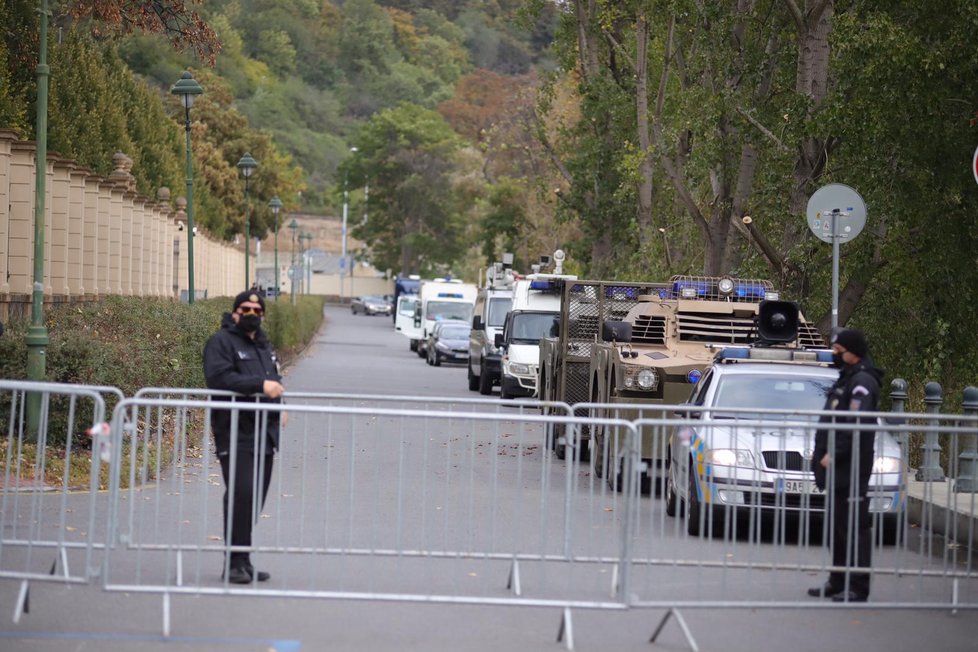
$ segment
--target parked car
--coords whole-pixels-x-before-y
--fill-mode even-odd
[[[440,366],[443,361],[465,363],[469,358],[469,341],[471,326],[467,321],[453,320],[437,321],[430,334],[426,347],[426,361],[429,365]]]
[[[351,310],[352,314],[379,315],[384,315],[391,316],[391,304],[382,297],[368,295],[356,297],[351,300]]]
[[[825,510],[825,492],[816,488],[811,467],[817,416],[803,413],[822,410],[826,395],[839,373],[828,366],[830,351],[792,351],[787,349],[735,348],[722,350],[700,378],[682,412],[687,417],[682,425],[672,429],[669,440],[669,465],[666,490],[666,512],[670,517],[685,514],[688,534],[723,532],[722,521],[753,511],[758,518],[776,513],[821,518]],[[881,425],[875,436],[875,459],[868,492],[870,514],[883,519],[887,538],[892,538],[906,504],[907,466],[898,443]]]

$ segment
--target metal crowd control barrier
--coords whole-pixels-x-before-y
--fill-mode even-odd
[[[496,401],[441,401],[408,397],[410,403],[431,403],[426,409],[379,408],[392,398],[289,394],[287,405],[152,398],[129,399],[117,404],[113,421],[113,466],[123,467],[122,451],[152,447],[172,450],[170,468],[151,468],[129,461],[127,489],[117,482],[111,489],[113,548],[107,553],[103,585],[107,590],[163,594],[164,633],[170,630],[169,606],[171,594],[227,594],[571,607],[622,608],[621,596],[609,597],[627,539],[616,532],[625,525],[623,498],[594,493],[593,477],[574,464],[555,463],[543,446],[544,425],[557,422],[577,431],[582,420],[564,416],[545,417],[508,408],[498,413]],[[271,581],[238,586],[221,577],[227,552],[242,552],[225,542],[221,502],[224,490],[220,466],[205,435],[212,425],[212,409],[256,414],[258,424],[267,424],[268,414],[287,410],[290,421],[281,434],[270,491],[254,530],[253,563],[272,574]],[[329,401],[365,401],[373,406],[329,405]],[[629,423],[608,421],[605,426],[629,430]],[[139,431],[118,424],[153,424]],[[197,410],[199,419],[177,417]]]
[[[105,396],[120,400],[124,397],[117,388],[24,381],[0,380],[0,556],[0,577],[21,581],[13,617],[15,623],[29,610],[29,588],[32,581],[53,581],[85,584],[99,570],[92,553],[94,548],[105,545],[105,503],[98,502],[101,473],[101,453],[108,442],[108,430],[98,428],[105,420]],[[73,480],[74,475],[88,480]]]
[[[0,576],[48,580],[37,551],[48,548],[64,570],[56,579],[86,583],[98,566],[92,551],[104,549],[101,568],[104,589],[162,596],[164,634],[171,632],[170,603],[172,595],[225,595],[533,606],[563,609],[559,638],[573,648],[572,609],[665,608],[652,639],[675,617],[691,647],[697,647],[681,610],[696,608],[867,608],[977,609],[978,599],[974,527],[937,529],[940,482],[924,482],[925,510],[911,524],[906,498],[919,457],[912,443],[924,437],[952,456],[978,432],[978,415],[878,414],[879,426],[846,426],[858,431],[887,431],[898,469],[870,484],[872,516],[871,602],[854,604],[808,597],[805,590],[856,564],[833,566],[828,550],[834,527],[824,515],[827,500],[794,471],[808,467],[817,412],[724,409],[729,419],[692,415],[690,406],[548,405],[549,415],[539,415],[540,402],[306,393],[289,393],[285,405],[222,402],[230,393],[191,389],[150,388],[117,403],[112,422],[109,502],[100,504],[95,480],[86,493],[13,491],[5,478]],[[234,548],[225,541],[222,502],[225,485],[210,433],[215,409],[231,409],[233,422],[247,413],[257,416],[259,442],[272,415],[287,411],[290,420],[281,433],[267,500],[252,516],[257,523],[251,547]],[[743,441],[795,441],[796,448],[743,445],[760,462],[735,485],[724,481],[723,456],[736,465],[741,444],[728,454],[707,456],[733,428],[742,431]],[[23,391],[45,387],[3,382],[12,403],[7,449],[26,446]],[[250,552],[256,568],[272,573],[269,581],[233,585],[225,576],[230,552]],[[96,390],[55,386],[71,402],[93,400],[92,423],[103,418]],[[546,437],[562,429],[568,459],[555,460]],[[690,443],[688,460],[667,465],[672,443]],[[108,540],[99,539],[99,504],[107,510]],[[84,557],[82,574],[68,572],[68,558]],[[18,576],[7,565],[26,559],[32,564]],[[26,607],[26,584],[18,607]]]

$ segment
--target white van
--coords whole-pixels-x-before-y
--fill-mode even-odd
[[[416,350],[420,358],[426,356],[425,348],[427,340],[436,321],[451,319],[471,322],[477,291],[476,284],[464,283],[459,279],[447,280],[441,278],[422,282],[419,294],[420,299],[415,315],[414,326],[423,329]]]
[[[501,351],[495,344],[495,335],[502,332],[506,316],[510,310],[513,302],[513,289],[515,278],[512,269],[512,254],[505,254],[502,263],[496,263],[487,269],[485,285],[479,289],[475,304],[469,341],[468,386],[470,391],[478,391],[484,395],[490,394],[493,386],[500,384],[501,364]]]
[[[555,323],[559,319],[561,295],[564,281],[577,279],[576,275],[559,274],[564,256],[563,251],[557,250],[553,257],[557,263],[554,274],[532,274],[514,283],[512,308],[506,319],[502,334],[495,339],[503,350],[501,362],[500,396],[504,398],[533,397],[537,395],[537,381],[540,355],[539,340],[550,335]]]
[[[421,341],[423,329],[420,325],[415,326],[415,317],[419,308],[420,298],[418,294],[402,294],[398,297],[394,315],[395,325],[395,330],[409,338],[409,347],[411,351],[417,351],[419,341]]]

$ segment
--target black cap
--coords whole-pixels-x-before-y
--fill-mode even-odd
[[[265,310],[265,302],[264,298],[260,292],[256,290],[248,290],[240,293],[235,297],[232,310],[236,311],[240,305],[247,301],[260,304],[263,311]]]
[[[841,329],[836,333],[833,343],[838,343],[850,352],[862,358],[868,354],[868,344],[864,334],[861,330],[855,329]]]

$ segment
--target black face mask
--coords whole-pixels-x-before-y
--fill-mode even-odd
[[[239,329],[247,333],[257,332],[261,324],[261,317],[253,314],[249,314],[247,315],[240,315],[237,324]]]
[[[832,355],[832,367],[837,368],[842,368],[846,366],[846,364],[843,359],[843,353],[833,352]]]

